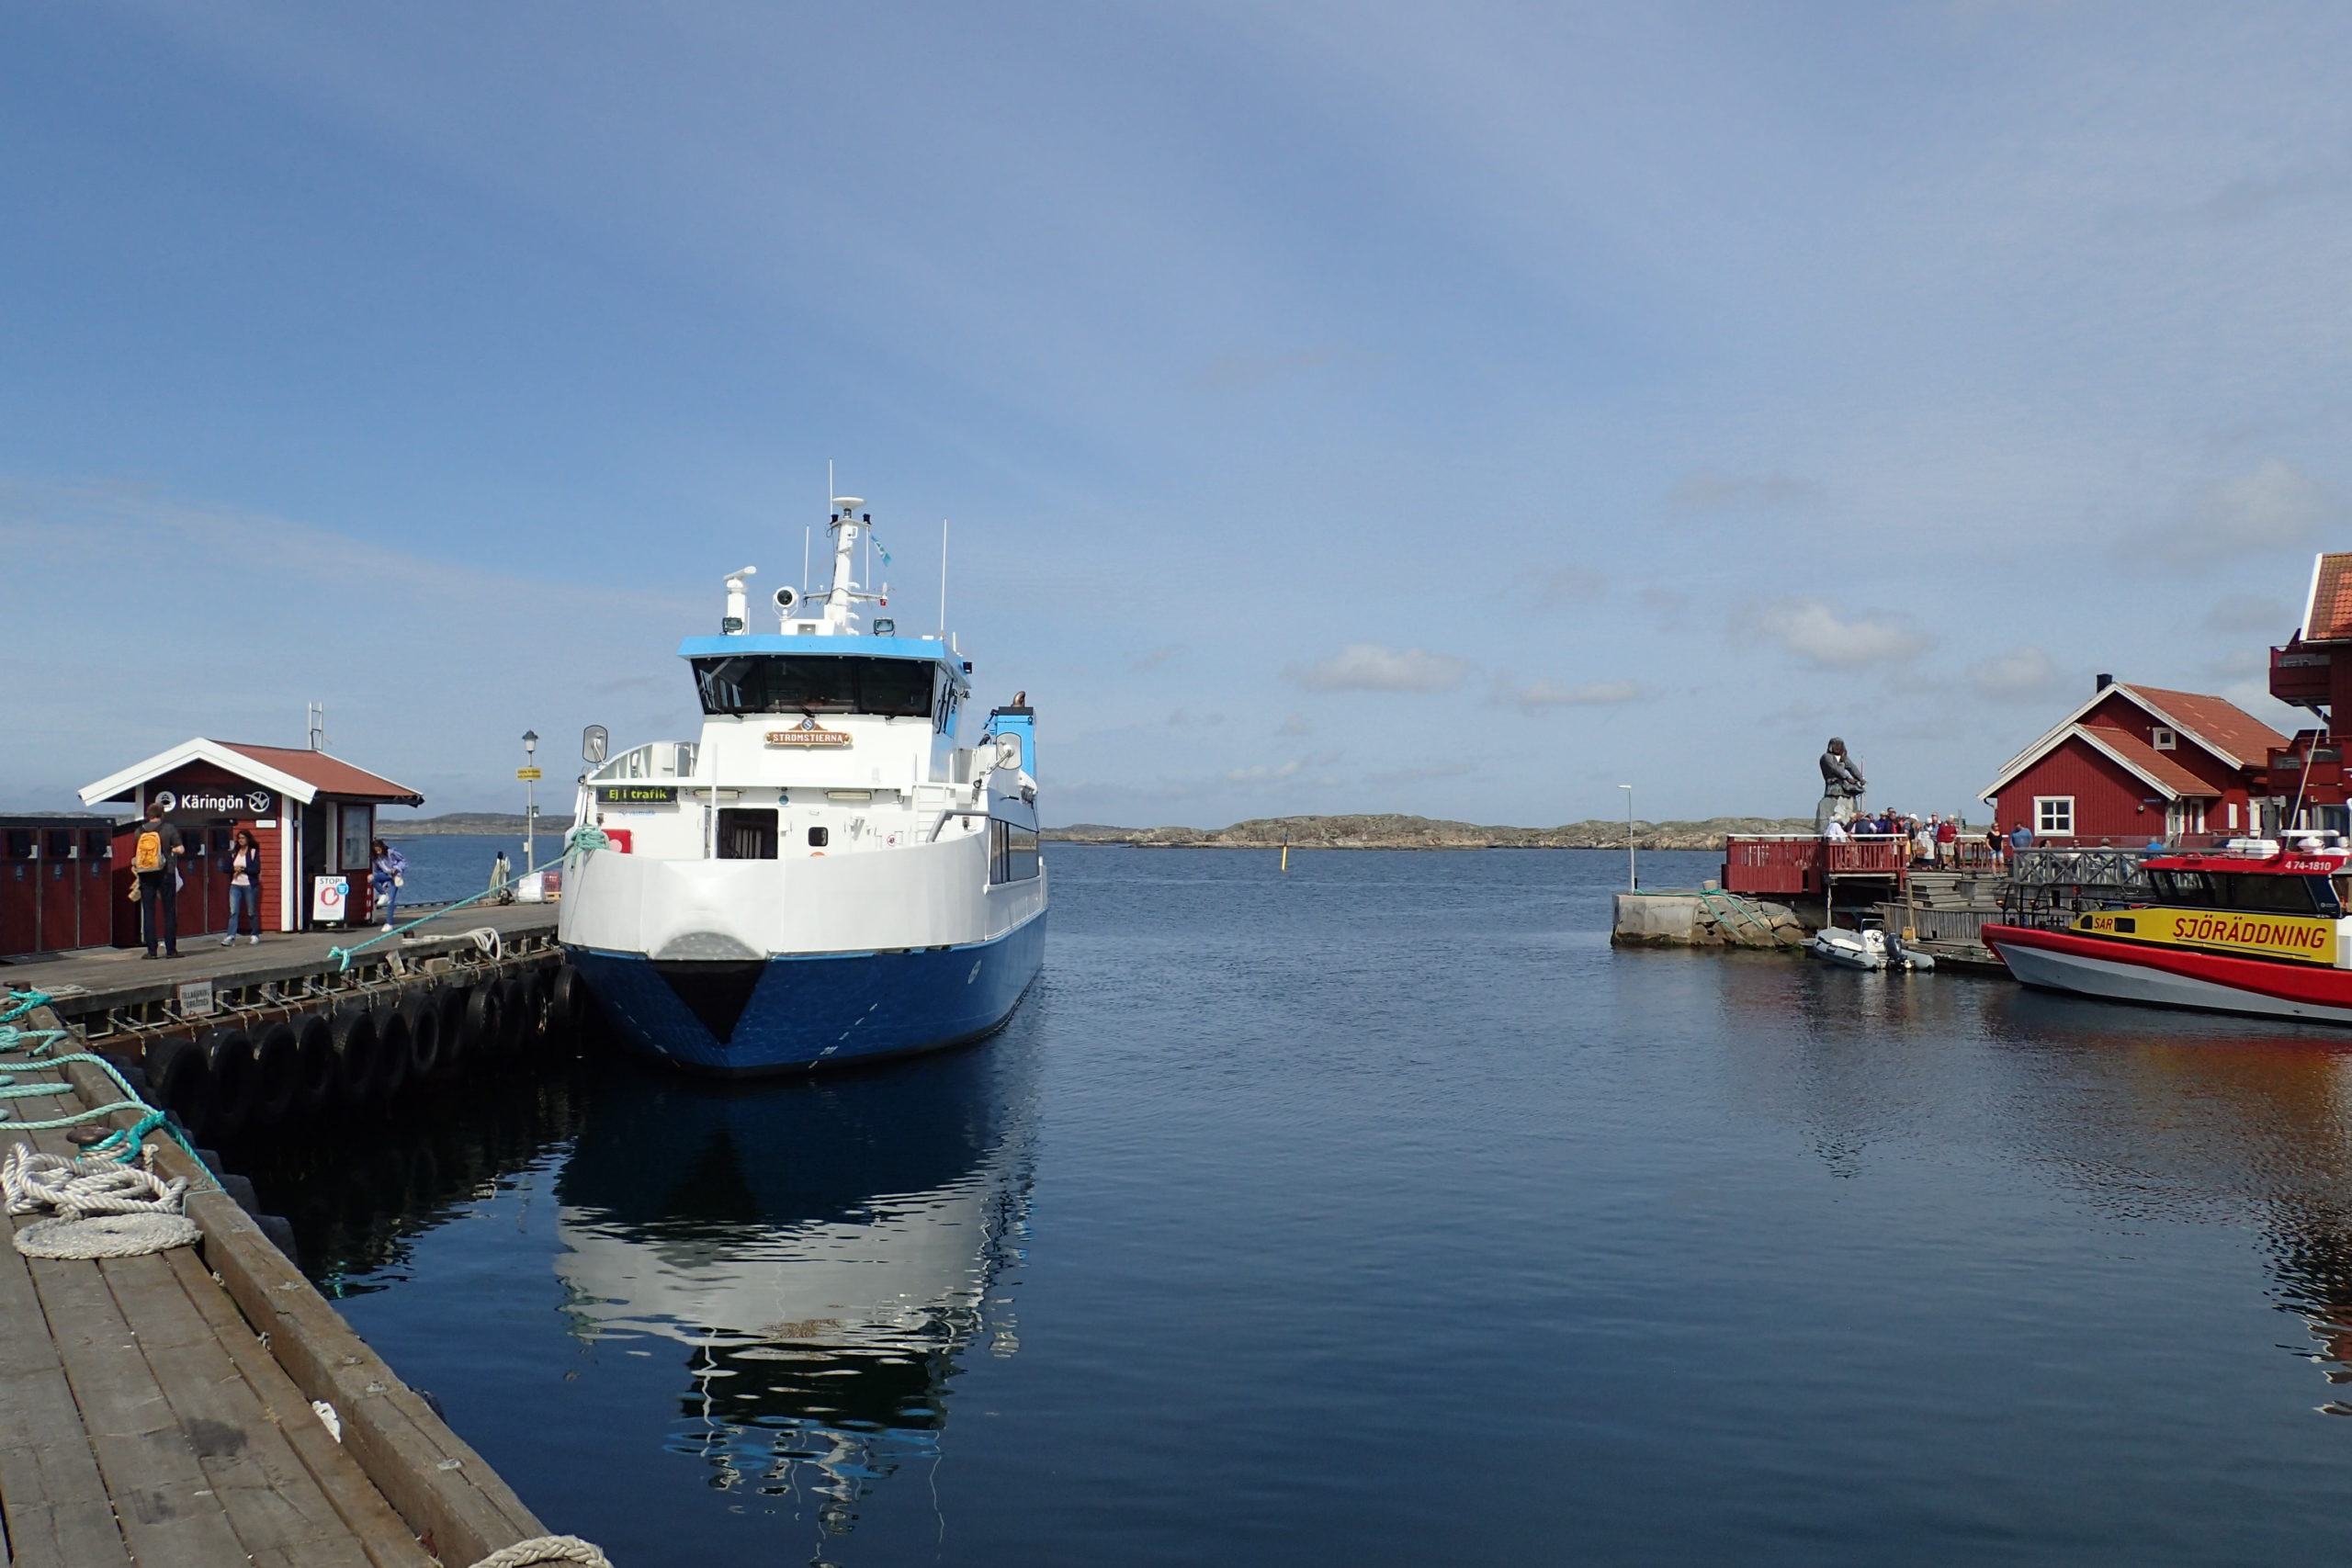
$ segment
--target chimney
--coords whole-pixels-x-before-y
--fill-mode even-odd
[[[2114,682],[2113,675],[2107,673],[2098,673],[2096,679],[2097,682],[2095,690],[2103,691],[2111,686]]]

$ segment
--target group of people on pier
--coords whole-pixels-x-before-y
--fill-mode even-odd
[[[1919,869],[1936,869],[1959,863],[1965,827],[1961,818],[1930,812],[1925,818],[1884,808],[1864,815],[1860,804],[1867,786],[1858,760],[1849,755],[1843,739],[1832,737],[1819,761],[1824,793],[1816,812],[1815,829],[1826,841],[1845,842],[1860,837],[1901,839],[1906,842],[1910,866]],[[2000,856],[1997,828],[1984,835],[1994,858]]]

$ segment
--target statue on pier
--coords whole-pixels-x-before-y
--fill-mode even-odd
[[[1816,831],[1835,821],[1841,825],[1849,823],[1857,814],[1859,803],[1865,792],[1866,783],[1855,760],[1849,756],[1843,739],[1832,737],[1819,761],[1824,791],[1816,811]]]

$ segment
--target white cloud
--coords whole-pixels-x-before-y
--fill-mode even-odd
[[[1307,689],[1328,691],[1430,692],[1456,687],[1473,667],[1471,661],[1415,648],[1401,650],[1369,642],[1350,643],[1338,653],[1310,667],[1290,669],[1290,677]]]
[[[1129,667],[1133,671],[1141,672],[1155,669],[1166,662],[1185,646],[1178,643],[1161,646],[1129,660]]]
[[[1544,678],[1520,687],[1498,676],[1495,682],[1491,698],[1496,702],[1518,706],[1522,712],[1532,715],[1554,708],[1572,706],[1609,706],[1636,701],[1648,694],[1639,682],[1623,680],[1597,682],[1566,685]]]
[[[2126,530],[2118,546],[2129,558],[2182,569],[2197,569],[2236,559],[2249,553],[2284,551],[2312,547],[2324,527],[2344,518],[2344,504],[2331,491],[2293,465],[2273,456],[2239,477],[2209,486],[2192,495],[2171,521]]]
[[[1278,736],[1290,737],[1303,737],[1314,734],[1314,727],[1305,715],[1293,712],[1284,718],[1275,732]]]
[[[1297,777],[1310,769],[1329,765],[1338,761],[1341,754],[1336,750],[1310,754],[1272,764],[1254,764],[1227,770],[1222,776],[1227,784],[1245,786],[1283,783]]]
[[[1934,640],[1901,614],[1871,610],[1846,615],[1823,598],[1801,595],[1762,606],[1751,619],[1751,631],[1762,639],[1776,644],[1804,663],[1824,670],[1849,670],[1905,661],[1923,652]]]
[[[2047,654],[2038,647],[2022,646],[1969,665],[1966,678],[1980,694],[2000,701],[2031,701],[2044,696],[2058,685],[2062,675]]]
[[[1532,589],[1538,604],[1547,608],[1569,603],[1589,602],[1599,597],[1606,586],[1606,580],[1600,572],[1572,565],[1555,569],[1535,570],[1527,574],[1526,580]]]

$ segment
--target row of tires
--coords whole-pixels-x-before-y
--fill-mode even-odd
[[[253,1025],[229,1022],[197,1039],[168,1039],[148,1048],[143,1065],[149,1100],[174,1113],[192,1136],[229,1140],[336,1109],[355,1109],[387,1101],[413,1084],[448,1077],[470,1065],[521,1057],[548,1041],[578,1038],[600,1016],[576,972],[570,965],[447,984],[393,1001],[354,1001],[332,1010]]]

